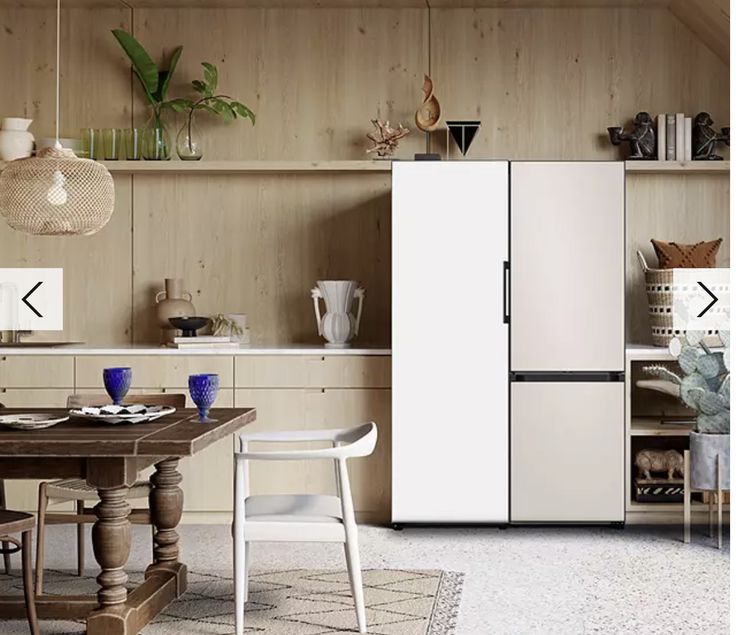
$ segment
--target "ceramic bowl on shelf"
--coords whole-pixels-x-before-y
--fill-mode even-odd
[[[169,318],[169,321],[174,328],[181,330],[184,337],[196,337],[196,331],[206,326],[209,322],[209,317],[191,317],[185,316],[183,317],[175,317]]]

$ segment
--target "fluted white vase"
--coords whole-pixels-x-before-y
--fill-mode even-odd
[[[0,129],[0,160],[7,161],[12,161],[17,159],[30,157],[32,155],[34,143],[34,136],[28,129],[33,120],[30,119],[9,117],[3,119]]]
[[[359,287],[357,281],[349,280],[325,280],[317,282],[317,287],[313,288],[311,293],[313,300],[319,335],[327,339],[326,347],[337,348],[345,348],[350,346],[350,340],[358,335],[363,306],[365,290]],[[325,302],[325,313],[321,316],[319,301],[320,297]],[[357,316],[352,314],[352,306],[356,298],[358,302]]]

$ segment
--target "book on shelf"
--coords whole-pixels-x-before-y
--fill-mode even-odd
[[[666,114],[659,114],[657,117],[657,159],[661,161],[666,160]]]
[[[685,161],[692,161],[692,117],[685,117],[684,120],[685,147]]]
[[[678,161],[685,161],[685,117],[684,113],[676,113],[675,118],[676,121],[675,126],[676,131],[675,144],[676,149],[675,158]]]
[[[666,118],[666,160],[676,160],[676,115],[667,113]]]
[[[216,343],[227,343],[231,341],[231,336],[197,335],[199,336],[191,337],[178,336],[173,339],[174,343],[179,344],[193,344]]]

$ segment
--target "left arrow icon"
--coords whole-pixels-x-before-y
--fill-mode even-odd
[[[37,282],[25,296],[23,296],[22,301],[37,317],[42,318],[42,314],[27,300],[41,285],[44,282],[42,281]]]

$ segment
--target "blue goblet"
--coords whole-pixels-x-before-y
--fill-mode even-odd
[[[219,375],[215,374],[197,374],[189,376],[188,384],[191,397],[198,409],[200,422],[205,423],[211,423],[216,421],[216,419],[211,419],[207,416],[210,409],[216,398],[220,384]]]
[[[106,391],[115,405],[121,405],[122,401],[126,395],[130,387],[132,379],[132,369],[129,367],[115,367],[113,368],[107,368],[103,369],[103,379]]]

